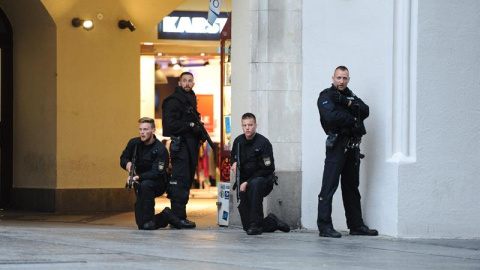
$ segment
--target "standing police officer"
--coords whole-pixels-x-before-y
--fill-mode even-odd
[[[162,119],[163,131],[163,136],[171,137],[170,151],[172,167],[171,194],[170,193],[171,206],[173,213],[181,220],[182,228],[195,228],[197,224],[187,219],[186,208],[189,199],[190,189],[194,180],[195,173],[198,162],[199,147],[203,136],[200,127],[195,124],[195,120],[199,115],[197,108],[197,99],[192,87],[195,85],[193,74],[189,72],[183,72],[180,76],[178,86],[173,93],[164,100],[162,105],[163,115]]]
[[[137,198],[135,205],[135,219],[139,230],[152,230],[165,227],[170,223],[174,227],[178,229],[181,228],[180,220],[172,214],[171,210],[167,207],[160,213],[155,216],[155,197],[161,196],[167,190],[168,180],[166,169],[168,166],[168,152],[164,145],[155,138],[155,126],[154,119],[144,117],[139,120],[139,129],[140,137],[132,138],[128,143],[120,158],[120,163],[121,167],[130,173],[132,166],[132,161],[135,155],[135,170],[136,174],[133,178]],[[127,185],[129,185],[130,176],[127,180]]]
[[[240,158],[240,187],[233,186],[240,189],[240,204],[238,207],[243,228],[249,235],[258,235],[264,232],[273,232],[278,229],[284,232],[289,232],[290,228],[288,224],[278,219],[275,215],[270,213],[264,219],[263,206],[263,198],[267,196],[272,190],[277,178],[274,173],[275,169],[272,145],[267,138],[255,132],[257,126],[255,116],[251,113],[245,113],[242,117],[242,129],[244,134],[238,136],[234,141],[231,153],[231,168],[236,174],[237,166],[237,162]],[[237,156],[238,150],[240,146],[240,157]]]
[[[324,90],[320,93],[317,103],[322,127],[328,136],[326,146],[326,155],[322,185],[319,196],[317,224],[321,237],[329,237],[340,238],[341,234],[334,229],[331,217],[333,196],[339,184],[339,178],[341,175],[341,186],[347,224],[351,235],[364,235],[373,236],[378,235],[378,231],[367,228],[362,218],[359,187],[359,177],[360,155],[359,148],[360,139],[366,132],[363,122],[369,115],[369,107],[347,87],[350,78],[348,69],[344,66],[340,66],[335,69],[332,79],[333,83],[331,87]]]

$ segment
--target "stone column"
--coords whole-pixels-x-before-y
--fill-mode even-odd
[[[233,135],[236,136],[241,133],[239,121],[242,113],[249,111],[256,115],[259,133],[269,138],[273,146],[277,176],[279,177],[279,184],[265,200],[265,214],[272,212],[282,219],[286,220],[292,227],[300,227],[301,178],[301,122],[302,112],[301,108],[302,70],[302,25],[301,0],[280,0],[270,1],[252,0],[248,3],[233,5],[232,48],[232,109]],[[239,223],[238,214],[231,212],[231,224]],[[237,74],[237,70],[244,70],[249,69],[249,74]],[[230,209],[236,210],[236,200]],[[249,23],[249,27],[244,26]],[[245,100],[246,95],[249,99]]]

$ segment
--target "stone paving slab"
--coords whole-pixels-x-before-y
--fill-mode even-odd
[[[480,269],[480,239],[399,239],[381,236],[377,237],[348,236],[345,232],[340,239],[319,238],[317,231],[297,230],[288,233],[278,232],[256,236],[248,236],[239,228],[223,227],[199,228],[191,230],[162,229],[154,231],[140,231],[131,227],[103,225],[88,223],[54,222],[2,219],[0,223],[0,269],[200,269],[307,269]]]

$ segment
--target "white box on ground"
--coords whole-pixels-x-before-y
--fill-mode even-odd
[[[217,210],[218,208],[217,217],[217,224],[220,226],[228,226],[229,216],[229,209],[230,187],[230,183],[228,182],[219,182],[217,199]]]

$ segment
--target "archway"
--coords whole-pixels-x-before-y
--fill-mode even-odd
[[[13,48],[13,37],[11,24],[2,9],[0,9],[0,86],[1,92],[0,101],[0,159],[0,207],[4,208],[9,205],[11,197],[10,195],[13,181],[12,177],[13,141]]]

